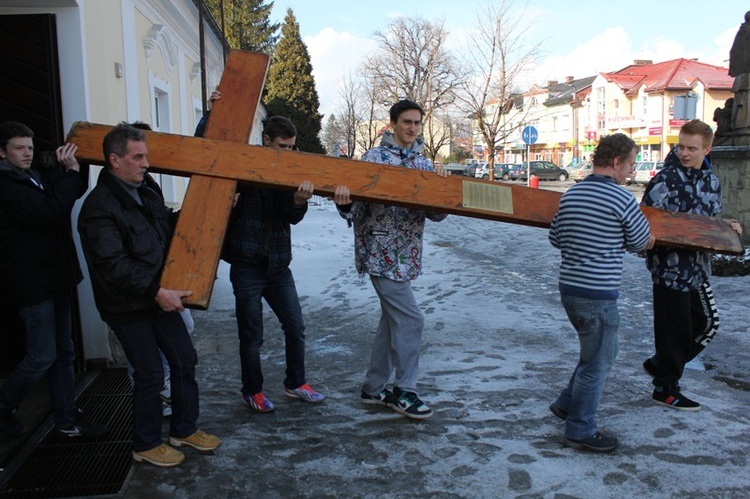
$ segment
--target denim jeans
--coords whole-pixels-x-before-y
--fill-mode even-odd
[[[161,444],[162,412],[162,403],[160,393],[164,383],[164,375],[160,352],[164,354],[169,364],[171,375],[172,403],[173,414],[170,420],[169,436],[181,438],[188,436],[197,431],[197,421],[199,414],[199,397],[198,386],[195,378],[197,359],[197,354],[179,312],[158,313],[151,318],[130,323],[110,325],[121,343],[128,360],[134,369],[133,408],[134,432],[133,450],[137,452],[148,450]]]
[[[230,268],[230,278],[235,296],[242,378],[242,395],[253,395],[263,391],[263,376],[261,367],[260,350],[263,343],[263,307],[261,299],[265,299],[280,322],[285,338],[286,374],[284,384],[285,388],[294,389],[305,384],[305,329],[300,304],[291,270],[288,268],[270,275],[265,265],[256,265],[241,263],[233,263]]]
[[[580,358],[567,387],[563,390],[554,404],[567,412],[565,436],[572,439],[584,439],[594,434],[597,430],[595,415],[606,380],[618,352],[618,340],[617,336],[620,319],[616,300],[595,300],[562,294],[561,300],[570,321],[578,333],[580,345]]]
[[[26,336],[26,355],[23,359],[8,377],[0,392],[0,412],[8,412],[16,409],[21,401],[37,381],[47,374],[49,392],[55,423],[59,425],[73,422],[76,418],[74,362],[75,354],[72,338],[71,309],[71,301],[69,291],[55,297],[19,309],[19,314],[24,325]]]

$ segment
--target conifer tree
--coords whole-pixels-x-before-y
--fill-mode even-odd
[[[319,99],[312,73],[312,66],[307,48],[301,38],[299,27],[292,9],[288,9],[281,31],[281,37],[274,52],[266,82],[264,99],[269,115],[284,115],[292,120],[298,131],[296,144],[302,152],[325,153],[319,137],[322,124],[322,116],[319,112]]]
[[[279,23],[270,23],[270,15],[274,4],[273,0],[265,5],[264,0],[223,0],[223,17],[225,30],[225,36],[232,48],[265,53],[271,55],[278,39]],[[204,0],[215,20],[221,27],[222,19],[221,5],[222,0]]]

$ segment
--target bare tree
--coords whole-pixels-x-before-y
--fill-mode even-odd
[[[363,96],[363,89],[361,84],[354,79],[351,72],[342,82],[339,92],[339,100],[340,116],[339,123],[346,146],[346,155],[350,158],[354,156],[359,133],[359,128],[362,117],[360,110],[362,106]]]
[[[524,42],[531,23],[523,12],[526,6],[517,11],[514,0],[501,0],[497,2],[489,1],[483,8],[477,8],[475,28],[467,43],[465,63],[472,73],[463,83],[459,98],[466,113],[474,119],[479,134],[489,153],[490,172],[494,169],[494,154],[500,144],[504,143],[509,136],[518,132],[525,115],[519,88],[522,75],[536,56],[539,49],[539,42],[529,48]]]
[[[379,46],[378,51],[365,61],[365,71],[369,76],[368,81],[377,82],[377,86],[372,89],[374,98],[381,97],[381,102],[390,104],[405,98],[418,102],[425,109],[424,126],[425,153],[434,160],[439,148],[438,143],[445,144],[450,136],[450,131],[445,129],[442,119],[432,119],[455,100],[454,94],[459,82],[459,74],[455,60],[445,46],[448,33],[442,22],[432,22],[419,18],[400,17],[396,19],[390,24],[385,32],[376,32],[374,36]]]
[[[356,112],[358,117],[357,132],[355,143],[362,151],[366,151],[374,147],[388,122],[386,115],[387,111],[385,107],[382,92],[382,88],[378,83],[377,78],[373,75],[368,73],[367,68],[362,68],[363,78],[359,84],[357,96]]]

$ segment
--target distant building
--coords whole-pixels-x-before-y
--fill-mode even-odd
[[[655,64],[647,60],[640,60],[620,70],[579,79],[569,77],[563,82],[551,81],[545,86],[533,86],[521,95],[523,112],[514,114],[518,118],[505,124],[509,137],[498,149],[496,155],[502,162],[517,162],[525,158],[526,147],[521,138],[521,131],[525,125],[533,125],[538,131],[538,141],[528,148],[530,158],[548,160],[562,166],[581,158],[587,158],[597,145],[600,137],[619,132],[629,135],[641,147],[640,160],[661,160],[677,142],[680,125],[689,119],[698,118],[713,126],[713,112],[732,96],[733,77],[729,76],[727,68],[687,59],[676,59]],[[484,146],[475,132],[474,147]],[[513,102],[513,110],[520,104]]]
[[[671,147],[677,144],[679,129],[687,120],[697,118],[713,126],[713,113],[716,107],[722,107],[726,99],[732,96],[731,90],[734,78],[728,75],[728,69],[688,59],[676,59],[654,64],[649,61],[637,61],[632,65],[613,73],[601,73],[592,84],[591,102],[588,108],[591,127],[588,131],[595,131],[598,137],[612,133],[621,132],[631,136],[641,148],[642,160],[659,160],[664,158]]]

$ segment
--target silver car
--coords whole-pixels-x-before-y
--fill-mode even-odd
[[[662,169],[664,165],[663,161],[643,161],[636,164],[636,168],[635,183],[642,185],[647,185],[657,172]]]
[[[568,170],[569,174],[569,179],[579,183],[582,180],[587,176],[592,173],[593,169],[593,164],[590,162],[586,162],[572,167]]]

